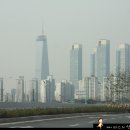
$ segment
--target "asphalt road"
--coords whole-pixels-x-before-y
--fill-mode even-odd
[[[87,113],[83,115],[76,115],[72,116],[71,114],[66,117],[61,117],[45,119],[36,120],[24,121],[19,122],[5,123],[0,124],[0,127],[13,128],[91,128],[93,127],[93,123],[98,123],[98,120],[100,117],[103,118],[103,123],[129,123],[130,125],[130,113],[113,114],[103,114],[99,113],[93,114],[95,113],[87,114]]]

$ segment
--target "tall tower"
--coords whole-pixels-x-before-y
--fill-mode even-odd
[[[42,35],[39,35],[36,41],[36,78],[39,80],[43,80],[47,78],[48,75],[49,77],[49,70],[48,55],[47,40],[46,34],[45,36],[42,29]]]
[[[96,47],[91,54],[90,57],[90,76],[95,76],[95,65],[96,61],[95,61],[97,49]]]
[[[78,89],[78,84],[79,80],[82,80],[82,45],[80,44],[76,44],[72,45],[72,48],[70,52],[70,81],[74,84],[75,88],[75,90]]]
[[[103,77],[106,77],[110,75],[110,40],[102,39],[98,41],[98,46],[96,47],[91,55],[90,60],[91,60],[90,69],[90,74],[91,76],[95,76],[99,78],[97,79],[101,82],[103,82]]]
[[[130,71],[130,45],[125,43],[124,44],[120,44],[117,50],[116,51],[116,71],[117,73],[120,72],[124,72],[122,71],[126,72]]]
[[[95,69],[96,75],[101,82],[103,81],[103,77],[106,77],[110,75],[110,40],[102,39],[103,40],[99,40],[98,43],[96,57],[96,65],[95,63],[96,67]]]

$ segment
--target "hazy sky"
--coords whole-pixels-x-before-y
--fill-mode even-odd
[[[89,74],[90,59],[89,59],[91,51],[95,48],[99,39],[109,39],[111,42],[111,70],[115,65],[115,50],[119,43],[124,42],[130,43],[130,0],[0,0],[0,64],[0,76],[5,77],[13,76],[14,79],[20,75],[24,75],[26,79],[30,79],[34,77],[35,58],[35,48],[36,40],[37,36],[41,33],[42,24],[44,24],[44,29],[48,39],[48,48],[49,62],[50,74],[52,74],[56,80],[69,79],[69,54],[71,47],[74,42],[79,43],[83,45],[83,76]],[[10,85],[5,85],[9,88],[14,87]]]

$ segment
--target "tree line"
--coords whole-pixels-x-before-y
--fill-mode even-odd
[[[106,91],[106,101],[109,102],[123,103],[127,103],[130,102],[130,71],[121,71],[117,72],[114,73],[113,71],[108,77],[106,77],[105,85]]]

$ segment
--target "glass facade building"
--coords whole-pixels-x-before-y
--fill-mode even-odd
[[[124,71],[125,72],[130,70],[130,45],[125,43],[126,44],[120,44],[118,49],[116,51],[116,72],[118,73],[119,72],[123,72]]]
[[[90,57],[90,76],[95,76],[95,66],[96,60],[95,62],[96,54],[97,49],[95,48],[91,54]]]
[[[37,39],[36,42],[37,40],[36,49],[36,68],[35,72],[36,70],[36,75],[35,77],[40,80],[42,80],[46,79],[49,74],[49,70],[48,55],[47,40],[46,36],[44,35],[40,35],[40,37],[39,35]]]
[[[99,78],[97,79],[101,82],[103,81],[103,77],[106,77],[110,75],[110,40],[103,39],[98,41],[98,45],[96,49],[95,48],[94,53],[91,54],[91,58],[90,61],[91,59],[91,63],[90,70],[91,70],[90,74],[93,76],[95,76]]]
[[[72,48],[70,52],[70,81],[74,84],[75,88],[75,90],[78,89],[78,81],[81,80],[82,80],[82,45],[80,44],[76,44],[72,45]]]

